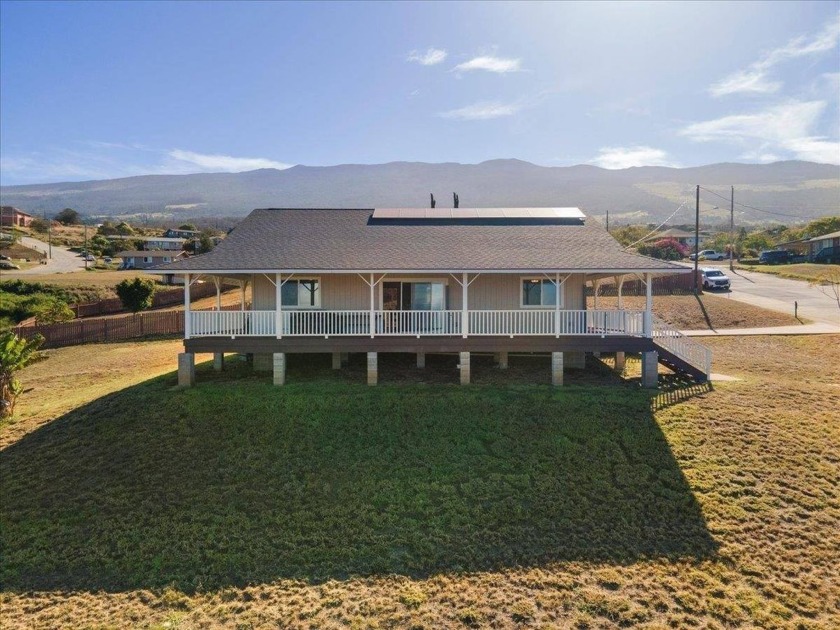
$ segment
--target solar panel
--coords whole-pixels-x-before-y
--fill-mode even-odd
[[[570,220],[577,219],[582,220],[586,217],[579,208],[571,207],[561,207],[557,208],[395,208],[378,208],[373,211],[373,219],[449,220],[492,219],[562,219]]]

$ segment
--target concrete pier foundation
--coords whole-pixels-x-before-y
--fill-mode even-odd
[[[216,371],[222,371],[224,368],[224,353],[218,352],[217,351],[214,355],[213,362],[213,369]]]
[[[367,385],[376,385],[378,382],[378,352],[367,352]]]
[[[551,352],[552,372],[552,385],[557,386],[563,385],[564,354],[561,352]]]
[[[417,368],[425,368],[426,364],[426,356],[425,352],[418,352],[416,356],[416,362]]]
[[[284,385],[286,381],[286,353],[273,353],[272,357],[273,367],[273,381],[274,385]]]
[[[623,372],[626,362],[625,352],[615,352],[615,370],[619,372]]]
[[[192,353],[178,353],[178,385],[184,387],[192,387],[195,383],[195,355]]]
[[[341,369],[342,363],[342,353],[338,352],[332,352],[332,369],[337,370]]]
[[[470,352],[460,352],[459,357],[460,381],[461,385],[469,385],[471,376],[470,371]]]
[[[656,388],[658,385],[658,354],[656,351],[642,352],[642,386],[646,388]]]
[[[508,352],[504,351],[498,353],[498,365],[499,369],[508,369]]]

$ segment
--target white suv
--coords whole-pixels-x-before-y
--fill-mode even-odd
[[[701,268],[702,280],[702,286],[704,290],[721,289],[727,290],[730,289],[730,280],[719,268]]]
[[[699,252],[699,260],[715,260],[720,261],[724,260],[725,256],[723,253],[718,252],[714,250],[703,250]],[[692,253],[688,258],[693,261],[695,258],[695,254]]]

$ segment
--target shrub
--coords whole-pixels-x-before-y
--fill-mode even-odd
[[[15,377],[15,373],[34,361],[38,358],[37,350],[45,339],[39,335],[30,340],[18,337],[14,332],[8,331],[0,334],[0,418],[6,418],[13,415],[16,401],[23,389],[19,380]]]
[[[134,313],[138,313],[151,307],[155,290],[155,283],[150,279],[145,279],[138,277],[121,281],[116,287],[117,294],[120,299],[123,306]]]
[[[37,325],[47,324],[51,324],[69,321],[75,318],[75,314],[66,302],[55,297],[51,297],[43,300],[35,307],[34,312],[35,320]]]
[[[665,238],[657,241],[651,244],[643,244],[637,250],[641,254],[664,260],[679,260],[685,257],[688,252],[688,247],[679,243],[678,241],[672,238]]]

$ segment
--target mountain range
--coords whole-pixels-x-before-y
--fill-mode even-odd
[[[728,220],[730,185],[735,186],[736,218],[741,223],[776,221],[790,223],[815,217],[840,214],[840,166],[798,161],[757,164],[723,163],[691,168],[639,167],[611,171],[590,165],[546,167],[515,159],[498,159],[475,164],[396,162],[375,165],[297,166],[284,170],[266,169],[237,173],[211,173],[176,175],[149,175],[94,181],[10,186],[0,187],[1,205],[11,205],[34,214],[52,214],[69,206],[88,216],[150,216],[166,220],[197,217],[237,217],[259,207],[428,207],[430,193],[434,193],[438,207],[452,207],[453,191],[458,193],[461,207],[579,207],[588,215],[604,218],[608,211],[612,223],[643,223],[663,220],[684,204],[674,217],[676,224],[693,222],[695,184],[701,184],[701,212],[704,224]]]

